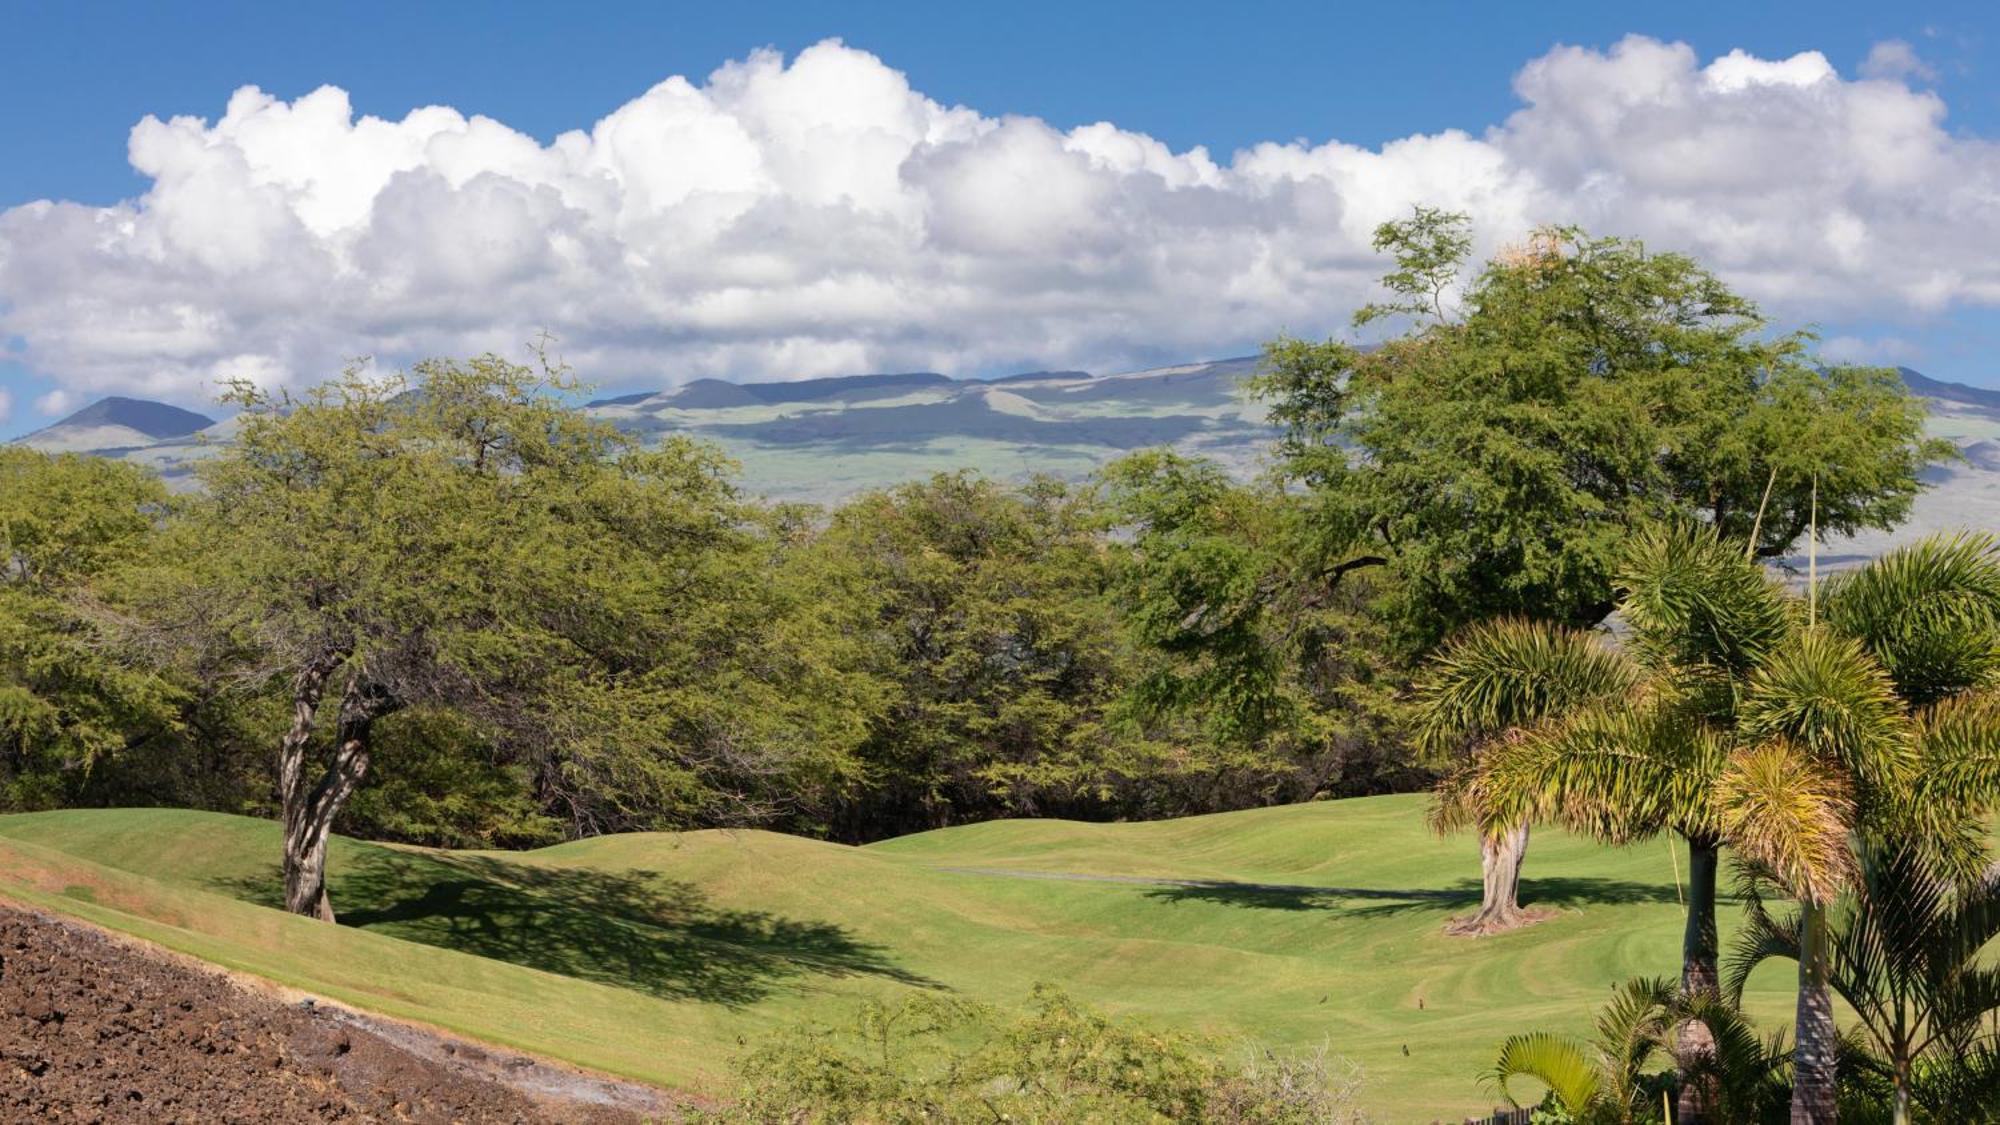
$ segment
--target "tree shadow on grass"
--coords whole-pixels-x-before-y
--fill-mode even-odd
[[[896,966],[879,946],[859,940],[837,925],[714,906],[696,886],[649,871],[610,872],[517,864],[487,856],[436,856],[371,849],[331,872],[330,891],[340,924],[669,999],[687,999],[738,1007],[755,1002],[784,984],[822,977],[876,976],[925,988],[940,984]],[[282,876],[275,871],[264,878],[232,881],[224,891],[265,905],[282,906]]]
[[[1262,909],[1330,911],[1353,917],[1387,916],[1417,911],[1453,912],[1478,905],[1482,896],[1481,882],[1467,878],[1442,889],[1389,889],[1305,886],[1198,880],[1177,881],[1148,890],[1147,897],[1172,902],[1195,901]],[[1614,879],[1561,877],[1523,878],[1519,896],[1523,906],[1573,907],[1592,905],[1680,902],[1679,894],[1670,886]]]

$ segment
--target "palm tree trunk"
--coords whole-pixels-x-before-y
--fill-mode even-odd
[[[1681,987],[1684,994],[1719,992],[1718,947],[1716,912],[1716,889],[1719,864],[1719,846],[1713,842],[1689,839],[1688,843],[1689,867]]]
[[[1828,976],[1828,939],[1824,906],[1808,902],[1802,904],[1793,1091],[1790,1120],[1793,1125],[1832,1125],[1837,1121],[1836,1092],[1837,1071],[1836,1034]]]
[[[1910,1091],[1907,1084],[1907,1075],[1899,1072],[1892,1096],[1892,1125],[1911,1125],[1911,1110]]]
[[[1448,926],[1448,932],[1459,935],[1477,936],[1501,932],[1518,926],[1529,920],[1518,904],[1520,872],[1529,840],[1529,825],[1524,822],[1516,826],[1490,831],[1481,836],[1482,902],[1480,911],[1470,918],[1457,919]]]
[[[1689,868],[1681,982],[1682,995],[1715,994],[1719,991],[1716,884],[1720,848],[1713,842],[1689,838]],[[1679,1072],[1679,1087],[1675,1119],[1680,1125],[1707,1125],[1714,1092],[1709,1083],[1695,1082],[1689,1072],[1695,1062],[1713,1052],[1714,1042],[1709,1027],[1692,1019],[1680,1025],[1675,1055]]]

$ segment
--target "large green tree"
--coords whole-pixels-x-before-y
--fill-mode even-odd
[[[1184,746],[1182,777],[1203,779],[1208,794],[1198,804],[1211,808],[1305,799],[1328,792],[1369,792],[1411,781],[1412,770],[1397,730],[1404,677],[1390,656],[1375,603],[1382,597],[1377,576],[1352,574],[1318,549],[1306,499],[1265,482],[1239,484],[1214,462],[1153,449],[1108,464],[1098,478],[1105,505],[1116,525],[1119,562],[1113,590],[1141,659],[1129,692],[1133,712],[1161,738]]]
[[[92,772],[147,744],[176,741],[187,698],[177,683],[156,673],[148,663],[105,643],[102,581],[147,553],[168,498],[156,478],[133,466],[73,455],[53,456],[22,447],[0,446],[0,808],[21,809],[57,806],[78,800]]]
[[[1052,479],[1011,487],[964,472],[859,496],[835,512],[817,544],[820,597],[852,614],[849,627],[864,639],[866,668],[886,691],[859,752],[866,773],[833,804],[829,827],[842,839],[865,839],[996,815],[1085,812],[1104,807],[1128,772],[1132,734],[1109,713],[1126,672],[1114,611],[1105,592],[1112,573],[1098,516],[1086,499]]]
[[[725,817],[727,810],[839,769],[860,728],[847,714],[841,679],[801,657],[760,648],[762,638],[787,637],[788,607],[760,592],[773,547],[735,498],[717,454],[679,439],[645,450],[564,405],[565,376],[487,356],[467,362],[427,361],[409,379],[346,373],[300,400],[274,399],[242,386],[237,440],[201,468],[204,489],[169,530],[172,550],[184,561],[185,587],[153,605],[155,630],[226,637],[238,681],[273,685],[289,706],[277,752],[287,909],[331,920],[325,876],[327,834],[383,746],[420,753],[424,738],[377,739],[377,727],[402,714],[447,714],[531,761],[541,802],[575,833]]]
[[[1396,570],[1402,639],[1421,651],[1468,623],[1511,614],[1575,626],[1592,626],[1611,612],[1618,551],[1631,529],[1670,517],[1700,518],[1733,539],[1754,536],[1760,558],[1787,554],[1805,531],[1815,503],[1823,532],[1892,527],[1907,515],[1925,464],[1950,455],[1948,445],[1923,438],[1923,407],[1892,370],[1818,365],[1805,333],[1777,331],[1750,302],[1686,255],[1654,252],[1638,242],[1552,227],[1486,263],[1451,297],[1470,265],[1466,218],[1420,208],[1411,219],[1382,225],[1375,241],[1398,265],[1383,281],[1391,299],[1356,318],[1404,317],[1410,330],[1373,348],[1284,338],[1267,347],[1266,372],[1256,386],[1281,428],[1283,473],[1316,496],[1327,539],[1346,541],[1349,563],[1379,562]]]

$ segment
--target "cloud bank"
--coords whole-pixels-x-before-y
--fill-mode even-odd
[[[1697,254],[1780,314],[1817,320],[2000,305],[2000,146],[1947,131],[1943,101],[1920,86],[1926,71],[1905,43],[1879,47],[1860,78],[1844,78],[1817,52],[1772,61],[1737,52],[1704,62],[1687,46],[1631,37],[1604,51],[1562,46],[1527,64],[1513,82],[1520,106],[1497,128],[1406,137],[1373,150],[1336,141],[1259,144],[1221,160],[1103,122],[1062,132],[1037,118],[988,115],[931,101],[882,59],[829,40],[790,58],[759,51],[696,82],[673,76],[593,124],[544,145],[496,120],[428,106],[395,121],[353,115],[346,93],[328,86],[289,103],[245,86],[218,120],[145,118],[130,133],[129,160],[152,184],[142,197],[109,207],[42,201],[0,212],[0,342],[70,399],[109,391],[202,400],[222,377],[294,384],[318,379],[355,354],[391,359],[514,349],[546,327],[586,379],[659,385],[699,376],[786,378],[882,369],[988,370],[1015,364],[1098,367],[1209,354],[1285,330],[1322,335],[1370,295],[1381,264],[1367,246],[1373,226],[1421,202],[1472,212],[1487,250],[1541,222],[1573,222]]]

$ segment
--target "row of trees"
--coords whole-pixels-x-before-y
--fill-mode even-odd
[[[855,841],[991,815],[1151,816],[1422,785],[1484,742],[1485,726],[1424,721],[1409,687],[1428,654],[1470,624],[1505,614],[1587,629],[1613,610],[1625,545],[1638,530],[1691,520],[1746,541],[1757,558],[1790,551],[1816,514],[1823,529],[1889,527],[1907,513],[1921,467],[1945,452],[1922,437],[1922,409],[1890,371],[1814,366],[1804,336],[1774,334],[1751,306],[1687,258],[1563,229],[1485,264],[1448,306],[1448,282],[1471,269],[1463,218],[1424,210],[1380,230],[1391,300],[1361,317],[1405,316],[1410,330],[1377,349],[1278,340],[1256,387],[1283,433],[1266,478],[1240,483],[1210,463],[1158,450],[1124,458],[1085,484],[1002,485],[959,474],[865,495],[829,513],[745,499],[715,450],[676,438],[646,449],[561,405],[575,388],[549,364],[433,361],[391,380],[349,372],[295,401],[237,387],[238,436],[201,467],[200,490],[176,497],[132,466],[0,449],[0,782],[7,808],[158,801],[281,817],[289,905],[330,918],[323,873],[327,832],[500,845],[635,828],[756,822]],[[1481,816],[1491,884],[1510,886],[1527,823]]]

